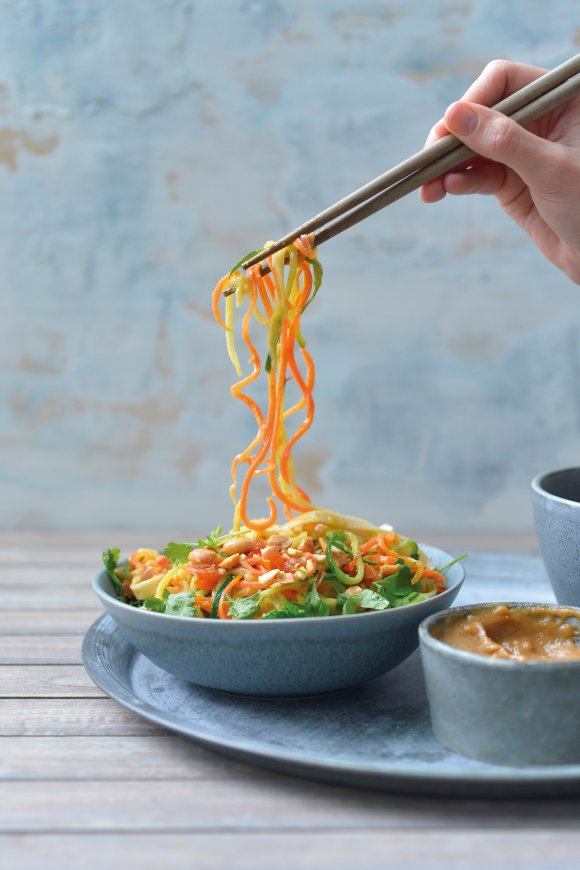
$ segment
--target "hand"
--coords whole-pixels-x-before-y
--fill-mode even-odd
[[[422,186],[421,199],[428,204],[443,199],[445,195],[492,194],[506,213],[523,228],[544,255],[580,285],[580,96],[524,128],[502,114],[487,108],[542,75],[546,70],[522,64],[498,60],[490,63],[468,90],[463,99],[448,108],[443,119],[434,125],[427,140],[426,146],[449,132],[459,138],[478,155],[465,166],[453,170]]]

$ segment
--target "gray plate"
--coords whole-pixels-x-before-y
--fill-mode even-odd
[[[365,787],[406,792],[509,796],[580,793],[580,766],[522,767],[492,766],[459,756],[443,748],[432,734],[418,653],[384,676],[357,689],[314,698],[262,700],[224,694],[180,681],[153,665],[127,642],[111,618],[103,615],[90,629],[83,644],[83,660],[92,680],[110,696],[147,719],[181,733],[223,753],[267,767],[314,778]],[[555,601],[538,558],[490,554],[470,557],[469,580],[459,598],[457,604],[502,600]]]

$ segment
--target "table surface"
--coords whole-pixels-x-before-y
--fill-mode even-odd
[[[0,868],[62,868],[65,859],[74,868],[101,868],[108,860],[111,867],[188,867],[306,868],[399,867],[404,860],[406,868],[543,867],[574,866],[580,841],[580,800],[497,801],[408,797],[363,791],[302,780],[231,761],[148,723],[104,695],[87,677],[79,657],[84,632],[101,611],[89,585],[103,541],[136,547],[135,536],[0,533]],[[534,540],[525,536],[431,536],[424,538],[446,549],[535,552]]]

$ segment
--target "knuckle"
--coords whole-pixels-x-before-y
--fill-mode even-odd
[[[491,157],[504,155],[514,150],[517,144],[517,129],[514,124],[507,118],[499,117],[493,119],[488,128],[487,135]]]
[[[580,163],[577,157],[574,156],[572,149],[556,146],[552,151],[550,163],[555,176],[562,179],[570,180],[576,178],[580,179]]]
[[[490,78],[496,78],[503,77],[507,71],[508,62],[503,59],[493,59],[492,61],[488,62],[484,69],[483,74]]]

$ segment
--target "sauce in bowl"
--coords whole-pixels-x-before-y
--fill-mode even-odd
[[[528,607],[509,607],[505,605],[495,605],[490,607],[482,606],[474,608],[466,615],[448,617],[433,628],[432,633],[435,638],[457,649],[496,659],[508,659],[518,661],[580,659],[580,634],[577,611],[566,608],[534,606]]]

